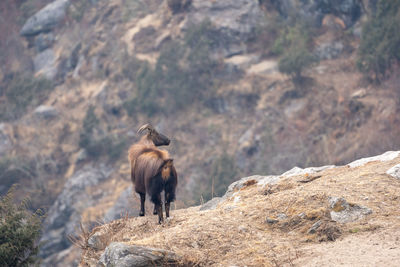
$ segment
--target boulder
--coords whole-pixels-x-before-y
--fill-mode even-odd
[[[299,175],[312,174],[320,172],[327,169],[335,168],[337,166],[331,165],[325,165],[327,166],[315,167],[311,167],[303,169],[298,167],[297,166],[286,172],[281,175],[283,177],[290,177]]]
[[[96,200],[99,196],[88,195],[86,190],[97,185],[108,178],[112,170],[104,165],[98,166],[86,166],[80,170],[77,171],[65,184],[62,191],[47,213],[47,216],[43,224],[43,233],[42,240],[45,244],[41,247],[40,256],[45,258],[64,249],[65,249],[71,245],[67,238],[67,234],[74,234],[77,226],[79,226],[81,220],[80,215],[81,211],[84,209],[95,205]]]
[[[58,116],[58,111],[53,107],[49,106],[41,105],[34,110],[34,115],[39,118],[47,120],[55,118]]]
[[[35,73],[40,74],[47,78],[47,79],[52,80],[56,77],[57,73],[57,67],[56,56],[54,52],[51,48],[49,48],[36,55],[34,59],[34,69]]]
[[[246,49],[245,42],[247,40],[251,37],[254,31],[260,24],[264,22],[264,14],[257,2],[253,0],[235,0],[215,1],[193,0],[186,17],[186,21],[182,26],[182,30],[186,30],[189,25],[198,24],[205,20],[209,20],[215,26],[216,32],[212,34],[218,38],[215,38],[216,43],[213,47],[216,53],[222,53],[223,57],[228,57],[239,54],[244,53]]]
[[[200,207],[200,211],[208,210],[212,210],[216,209],[217,205],[221,202],[222,198],[220,197],[215,197],[213,198],[204,204]]]
[[[131,245],[126,244],[117,242],[113,242],[106,248],[104,252],[101,256],[98,265],[108,267],[114,266],[125,267],[137,266],[135,267],[156,266],[168,266],[173,265],[178,263],[179,257],[173,252],[165,250],[146,247]]]
[[[377,161],[389,161],[394,159],[400,155],[400,151],[388,151],[380,155],[366,158],[363,158],[352,162],[347,165],[351,168],[362,166],[370,162]]]
[[[231,184],[222,198],[224,200],[233,196],[235,192],[247,186],[249,186],[255,184],[260,185],[258,186],[264,187],[268,185],[276,184],[279,180],[279,176],[268,176],[252,175],[254,176],[245,177]]]
[[[55,38],[54,34],[50,32],[51,33],[42,33],[37,36],[36,37],[34,43],[35,47],[37,52],[41,52],[51,47],[55,40]]]
[[[333,197],[329,197],[329,202],[331,210],[330,214],[333,221],[335,221],[341,223],[346,223],[355,221],[360,219],[372,213],[372,210],[366,207],[360,206],[356,204],[352,203],[348,203],[344,198]]]
[[[344,50],[344,46],[342,42],[340,41],[334,41],[332,42],[328,42],[319,44],[315,49],[314,52],[315,56],[319,58],[319,60],[324,60],[329,59],[327,60],[338,58],[343,51]]]
[[[400,164],[398,164],[389,169],[386,173],[387,174],[395,178],[400,179]]]
[[[66,14],[66,10],[69,4],[69,0],[57,0],[47,5],[27,20],[23,26],[20,32],[21,36],[31,36],[36,35],[43,32],[48,32],[55,28],[64,18]]]

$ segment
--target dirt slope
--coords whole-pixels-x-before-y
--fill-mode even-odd
[[[183,257],[183,261],[202,266],[333,266],[339,264],[343,266],[398,266],[400,262],[400,213],[399,180],[385,173],[400,162],[399,153],[396,158],[385,161],[376,161],[330,168],[320,171],[310,168],[297,172],[293,170],[280,176],[277,183],[263,185],[263,181],[271,181],[272,177],[263,177],[255,176],[245,179],[231,192],[213,209],[200,211],[201,206],[172,211],[172,218],[162,225],[158,225],[155,216],[150,215],[139,218],[124,218],[96,228],[90,235],[101,236],[83,251],[81,266],[95,266],[105,247],[112,242],[121,242],[170,250]],[[351,208],[358,207],[371,209],[372,213],[359,216],[355,221],[344,223],[335,222],[329,214],[344,211],[344,205],[329,206],[329,197],[343,197]],[[319,221],[320,225],[314,233],[309,229]]]

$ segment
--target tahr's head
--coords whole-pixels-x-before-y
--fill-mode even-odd
[[[147,137],[148,139],[152,141],[155,146],[164,146],[162,145],[168,146],[170,143],[170,139],[166,136],[162,134],[157,132],[150,124],[145,124],[139,128],[138,133],[141,133],[145,131],[146,130],[148,130]]]

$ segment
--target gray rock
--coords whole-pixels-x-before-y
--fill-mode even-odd
[[[288,216],[286,214],[282,213],[281,213],[277,215],[277,218],[280,220],[284,220],[288,218]]]
[[[329,197],[330,208],[332,209],[330,213],[332,220],[341,223],[346,223],[355,221],[360,219],[372,213],[372,210],[366,207],[360,206],[356,204],[351,204],[347,202],[344,198],[333,197]]]
[[[317,26],[320,26],[323,16],[327,14],[334,14],[342,19],[348,27],[352,25],[359,19],[362,14],[363,10],[360,1],[356,0],[333,0],[329,1],[325,0],[311,0],[307,1],[295,0],[273,0],[269,2],[271,2],[282,16],[286,18],[292,16],[292,14],[298,15]],[[260,0],[260,2],[265,2],[262,0]]]
[[[296,166],[297,167],[294,167],[290,170],[282,174],[281,177],[290,177],[300,175],[311,174],[320,172],[327,169],[335,168],[337,166],[333,165],[325,165],[327,166],[315,167],[311,167],[303,169]]]
[[[207,19],[209,19],[215,27],[217,32],[215,33],[216,39],[215,49],[217,53],[222,53],[225,58],[245,52],[246,48],[244,42],[251,37],[254,30],[263,22],[264,15],[257,2],[253,0],[235,0],[215,1],[193,0],[186,17],[186,22],[183,26],[184,31],[190,24],[198,24]]]
[[[270,224],[274,224],[280,222],[278,221],[280,220],[269,217],[267,217],[266,219],[266,223]]]
[[[222,201],[222,198],[220,197],[215,197],[213,198],[204,204],[200,207],[200,211],[208,210],[212,210],[216,209],[217,205]]]
[[[43,235],[41,241],[45,242],[41,249],[40,253],[41,257],[46,258],[52,254],[67,248],[71,245],[67,238],[67,234],[74,234],[80,222],[80,211],[94,205],[96,201],[96,198],[103,197],[98,195],[95,196],[86,194],[86,190],[93,186],[97,185],[108,178],[112,170],[104,165],[101,165],[97,167],[91,166],[87,166],[82,169],[77,171],[73,176],[69,178],[58,197],[47,213],[47,216],[43,224]]]
[[[398,164],[389,169],[386,173],[387,174],[395,178],[400,179],[400,164]]]
[[[38,107],[34,110],[34,112],[35,116],[42,119],[49,120],[47,119],[52,119],[58,116],[58,112],[54,107],[42,105]]]
[[[222,200],[232,197],[235,192],[248,185],[248,183],[252,180],[254,180],[256,184],[263,187],[266,185],[271,184],[275,184],[279,181],[279,177],[277,176],[267,176],[253,175],[255,176],[245,177],[231,184],[222,198]]]
[[[320,60],[333,59],[338,58],[343,51],[344,50],[344,46],[342,42],[340,41],[332,41],[334,42],[329,42],[320,44],[316,47],[314,53]]]
[[[139,267],[152,266],[168,266],[173,264],[177,264],[179,257],[173,252],[165,250],[145,247],[132,245],[128,245],[123,243],[113,242],[106,248],[104,252],[101,256],[99,262],[99,266],[112,267],[110,266],[128,267],[135,266]]]
[[[41,52],[51,47],[55,40],[54,34],[50,33],[42,33],[35,37],[35,47],[37,52]]]
[[[380,161],[382,162],[386,161],[390,161],[396,158],[400,155],[400,151],[388,151],[380,155],[366,158],[360,159],[352,162],[347,165],[352,168],[362,166],[370,162],[376,161]]]
[[[106,248],[108,241],[109,243],[109,238],[110,234],[105,231],[98,231],[96,232],[88,238],[88,246],[96,250],[102,250]],[[107,228],[106,230],[108,230]]]
[[[23,36],[29,36],[36,35],[42,32],[47,32],[53,29],[65,18],[66,10],[69,4],[69,0],[57,0],[47,5],[27,20],[19,33]]]
[[[57,66],[56,57],[54,51],[50,48],[49,48],[36,55],[34,59],[34,69],[35,73],[40,74],[46,77],[47,79],[52,80],[56,77],[57,73]]]
[[[308,231],[309,234],[311,234],[315,233],[320,226],[321,226],[322,222],[323,221],[319,220],[317,222],[312,225],[312,226]]]

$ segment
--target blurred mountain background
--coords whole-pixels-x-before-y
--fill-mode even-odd
[[[0,7],[0,195],[4,195],[14,183],[20,184],[15,193],[20,200],[29,195],[31,210],[42,208],[47,214],[44,222],[41,253],[43,265],[52,266],[78,263],[79,254],[67,239],[81,223],[88,227],[118,218],[127,212],[132,216],[138,215],[138,198],[132,191],[127,151],[130,145],[140,139],[135,130],[147,122],[172,139],[168,150],[173,157],[179,176],[176,208],[188,207],[222,195],[229,184],[241,177],[257,174],[277,174],[296,166],[340,165],[356,159],[398,149],[400,144],[400,2],[396,0],[310,0],[306,1],[294,0],[89,0],[2,0]]]

